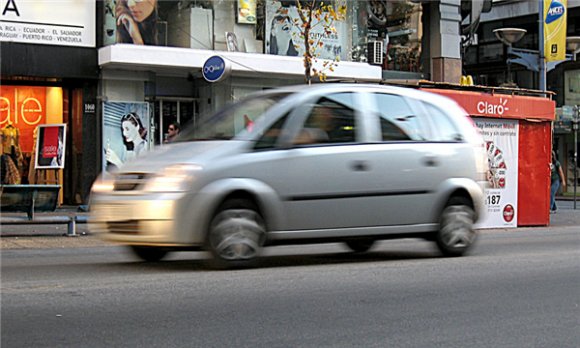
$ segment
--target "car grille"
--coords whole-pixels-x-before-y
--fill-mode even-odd
[[[123,173],[115,175],[114,191],[130,191],[138,189],[147,181],[148,175],[144,173]]]
[[[128,220],[130,221],[114,222],[107,222],[107,228],[110,233],[125,234],[139,234],[139,220]]]

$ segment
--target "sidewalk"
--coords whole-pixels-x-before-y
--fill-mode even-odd
[[[67,231],[67,224],[53,225],[6,225],[0,226],[0,245],[1,249],[55,248],[103,247],[116,245],[103,241],[88,230],[88,225],[79,223],[76,227],[77,236],[71,237],[66,235]],[[531,228],[546,229],[570,227],[580,227],[580,201],[577,202],[577,209],[573,210],[573,201],[567,200],[557,200],[558,209],[556,214],[550,214],[550,226],[528,227],[521,228]],[[55,213],[43,213],[43,214],[76,216],[74,215],[85,216],[89,214],[76,211],[76,207],[66,207],[58,209]],[[482,231],[482,233],[505,230],[503,229],[490,229]],[[14,214],[5,213],[0,216],[13,216]]]
[[[87,223],[76,223],[76,236],[67,236],[67,224],[62,224],[57,224],[43,225],[39,224],[5,225],[0,225],[0,249],[55,248],[97,247],[102,246],[111,246],[112,244],[102,241],[94,235],[90,234]],[[88,216],[89,214],[85,212],[78,211],[78,207],[74,206],[66,206],[57,209],[55,212],[45,213],[36,213],[37,216]],[[0,218],[7,217],[22,217],[27,215],[23,213],[0,213]]]

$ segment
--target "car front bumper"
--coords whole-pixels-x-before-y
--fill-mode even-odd
[[[105,240],[123,244],[134,245],[180,247],[192,246],[194,244],[188,234],[183,232],[182,225],[179,221],[180,214],[178,208],[183,195],[179,194],[166,194],[158,196],[132,195],[98,195],[91,200],[91,216],[89,226],[90,231]]]

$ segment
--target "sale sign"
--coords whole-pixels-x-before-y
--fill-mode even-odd
[[[42,146],[41,152],[43,153],[43,157],[48,158],[53,158],[57,156],[58,150],[58,133],[59,129],[55,127],[44,128],[44,140]]]
[[[38,125],[46,123],[46,87],[18,86],[14,86],[0,85],[0,127],[11,125],[19,129],[20,137],[20,145],[21,151],[27,153],[32,152],[34,139],[33,135],[35,129]]]
[[[42,125],[38,127],[38,133],[35,160],[35,169],[59,169],[64,168],[66,136],[66,124],[52,124],[50,125]]]
[[[487,175],[487,186],[485,190],[485,202],[486,210],[483,220],[477,223],[477,228],[508,228],[517,227],[518,169],[518,156],[519,124],[518,120],[484,118],[473,118],[475,123],[479,129],[485,141],[489,168]]]

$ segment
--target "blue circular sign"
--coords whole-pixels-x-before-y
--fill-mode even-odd
[[[230,71],[230,67],[228,63],[220,56],[212,56],[206,60],[202,68],[202,75],[206,81],[211,82],[217,82],[223,79],[228,76]]]

